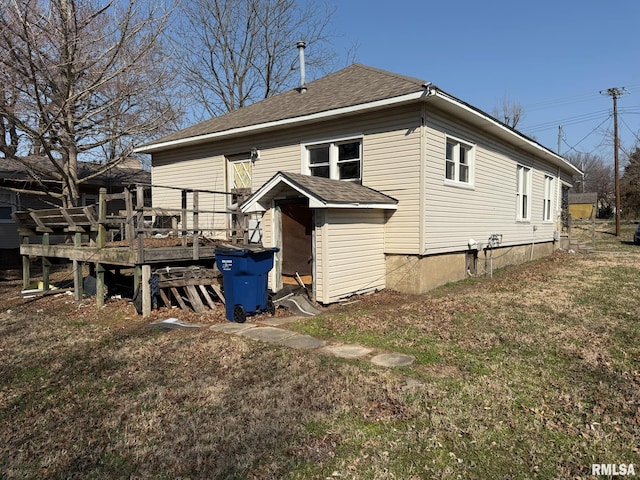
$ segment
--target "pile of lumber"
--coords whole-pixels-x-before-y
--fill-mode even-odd
[[[153,271],[151,292],[153,297],[157,297],[169,308],[176,306],[174,302],[184,310],[192,310],[197,313],[204,313],[207,309],[216,310],[216,299],[224,304],[224,298],[221,288],[222,275],[218,270],[195,266],[187,267],[167,267]]]

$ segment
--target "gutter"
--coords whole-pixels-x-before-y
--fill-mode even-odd
[[[290,125],[329,119],[343,115],[364,112],[378,109],[389,106],[397,105],[419,100],[425,97],[429,93],[424,91],[421,91],[413,93],[363,104],[346,107],[295,117],[253,125],[234,128],[217,132],[191,137],[138,147],[134,149],[133,153],[151,153],[173,148],[173,147],[194,145],[221,138],[225,138],[250,133],[257,133],[271,129],[278,128]]]
[[[497,129],[499,137],[509,136],[517,140],[512,144],[524,143],[524,148],[532,150],[539,155],[544,157],[556,166],[563,168],[569,171],[573,174],[582,174],[581,170],[574,166],[561,156],[515,129],[511,128],[477,108],[443,91],[436,87],[431,87],[436,101],[441,101],[456,108],[485,122],[489,123],[491,127]]]

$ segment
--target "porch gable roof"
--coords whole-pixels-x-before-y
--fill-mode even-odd
[[[351,182],[279,171],[250,197],[240,208],[242,212],[263,211],[268,209],[272,200],[282,191],[282,187],[288,187],[309,200],[309,208],[318,208],[397,209],[397,200],[373,189]]]

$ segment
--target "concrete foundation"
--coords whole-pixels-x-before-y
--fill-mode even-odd
[[[461,280],[470,276],[488,276],[497,269],[526,262],[551,255],[560,245],[556,242],[546,242],[533,245],[529,244],[495,248],[492,252],[489,248],[478,252],[459,252],[428,256],[406,255],[386,255],[387,288],[409,294],[420,294],[447,283]]]

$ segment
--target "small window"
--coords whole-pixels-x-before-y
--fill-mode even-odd
[[[445,175],[445,180],[462,184],[472,185],[473,154],[474,152],[473,146],[450,138],[448,138],[446,142]]]
[[[251,154],[248,152],[243,154],[229,155],[226,157],[228,162],[228,185],[231,190],[244,189],[251,189],[252,183],[252,169],[253,163],[251,159]]]
[[[97,194],[88,194],[84,193],[86,194],[82,194],[81,202],[83,207],[84,206],[97,205],[99,202],[99,195]]]
[[[15,195],[13,192],[0,190],[0,222],[4,222],[11,221],[11,215],[15,209]]]
[[[516,194],[517,212],[516,217],[517,221],[530,221],[531,184],[531,169],[522,165],[518,165],[517,170],[517,177],[516,179],[517,183]]]
[[[553,207],[552,202],[553,182],[553,178],[549,176],[545,176],[544,192],[543,215],[543,221],[552,221],[552,209]]]
[[[327,178],[350,181],[360,183],[362,178],[362,140],[351,140],[344,141],[337,141],[323,144],[311,145],[306,145],[306,171],[309,175]]]

